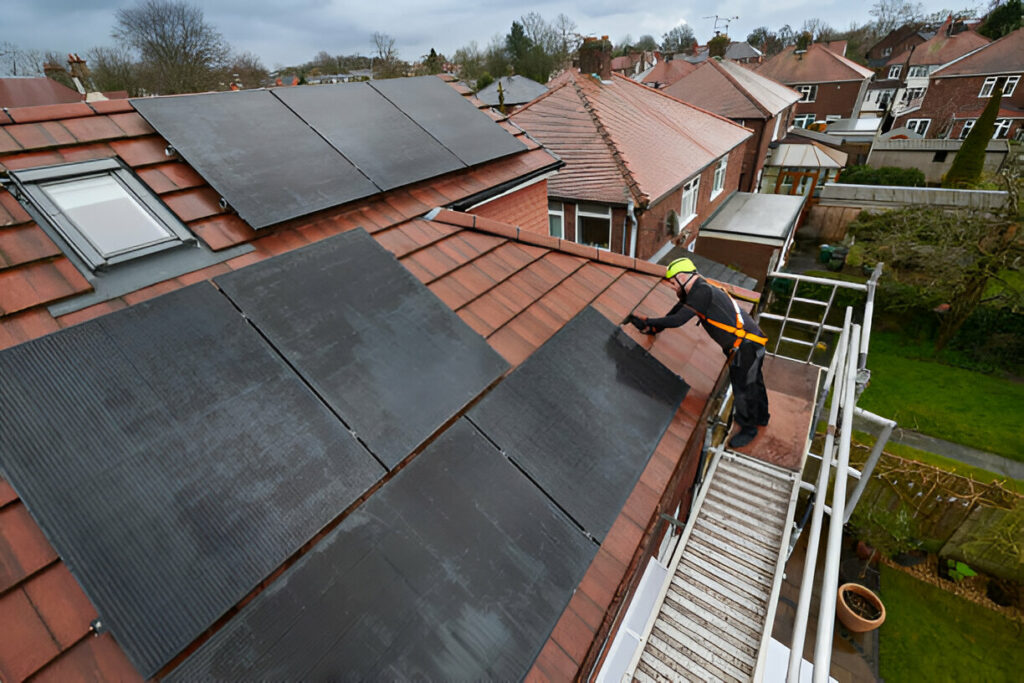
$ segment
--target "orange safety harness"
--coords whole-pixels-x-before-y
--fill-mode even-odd
[[[736,325],[734,326],[711,319],[706,315],[691,308],[694,312],[703,322],[714,326],[736,336],[736,339],[733,345],[733,349],[737,349],[744,340],[751,341],[765,346],[769,338],[756,335],[743,329],[743,323],[741,313],[737,303],[725,289],[709,282],[707,283],[711,285],[719,288],[727,295],[734,309],[736,318]]]

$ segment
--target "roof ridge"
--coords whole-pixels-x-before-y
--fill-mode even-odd
[[[626,181],[626,185],[634,199],[639,204],[650,199],[640,188],[639,184],[634,176],[621,152],[598,115],[594,106],[573,75],[566,82],[571,82],[586,111],[593,121],[602,139],[610,150],[614,161]]]
[[[873,72],[847,58],[832,51],[820,43],[815,43],[811,46],[817,46],[841,64],[856,73],[860,73],[859,69],[863,69],[869,73],[867,74],[859,74],[863,77],[872,76]]]
[[[517,114],[530,108],[536,103],[548,98],[549,96],[565,87],[570,82],[566,80],[554,87],[549,89],[544,93],[536,98],[521,106],[514,112],[511,113],[506,117],[510,119],[512,115]]]
[[[641,83],[636,82],[621,76],[619,77],[635,85],[684,105],[694,110],[713,117],[737,127],[750,131],[747,127],[741,126],[734,121],[728,118],[681,99],[662,90],[656,89]]]
[[[755,107],[769,118],[775,115],[770,111],[741,84],[718,60],[709,60],[712,66],[721,74],[751,102]]]

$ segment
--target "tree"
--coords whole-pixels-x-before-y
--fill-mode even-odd
[[[456,50],[453,56],[453,60],[456,66],[459,78],[471,85],[479,79],[484,72],[484,57],[475,41],[471,41],[470,43],[463,47]]]
[[[376,54],[373,66],[374,78],[383,79],[398,77],[402,75],[401,67],[395,47],[395,39],[389,35],[379,32],[374,32],[372,39]]]
[[[876,34],[879,39],[883,37],[893,30],[903,25],[921,20],[923,13],[922,3],[913,3],[906,0],[877,0],[868,13],[876,19],[874,23]]]
[[[708,48],[708,53],[710,57],[724,58],[726,52],[731,42],[729,36],[723,33],[720,33],[708,40],[707,46]]]
[[[538,23],[544,23],[537,14],[532,13],[524,18],[525,24],[514,20],[510,31],[505,38],[505,49],[515,73],[525,76],[541,83],[546,82],[554,66],[554,57],[545,50],[544,45],[534,41],[526,32],[526,26],[531,26],[536,36]]]
[[[25,49],[10,42],[5,41],[0,44],[0,75],[21,76],[44,76],[44,56],[39,50]]]
[[[802,33],[808,33],[812,36],[813,42],[820,42],[832,40],[837,32],[825,21],[816,18],[812,18],[804,21],[801,29]]]
[[[556,66],[563,66],[577,50],[582,40],[575,22],[565,14],[558,14],[552,26],[557,37],[558,45],[558,50],[556,54]]]
[[[662,36],[662,51],[668,54],[681,53],[686,53],[690,52],[697,41],[692,30],[688,25],[684,23],[673,28]]]
[[[952,188],[969,188],[977,184],[981,177],[987,147],[994,134],[1002,93],[1002,85],[997,85],[993,91],[989,101],[962,144],[955,157],[949,170],[943,180],[943,187]]]
[[[1022,27],[1022,0],[1007,0],[997,5],[988,15],[977,32],[993,40],[1000,38]]]
[[[659,49],[659,46],[654,37],[648,34],[643,34],[637,41],[634,46],[635,49],[639,51],[654,51]]]
[[[613,56],[626,56],[634,51],[633,40],[631,34],[626,34],[620,43],[613,49]]]
[[[446,60],[444,56],[437,53],[434,48],[431,48],[430,53],[427,55],[421,58],[423,69],[426,74],[437,74],[443,71]]]
[[[202,10],[181,0],[144,0],[133,7],[120,9],[116,12],[116,23],[112,33],[113,37],[138,53],[148,88],[154,93],[166,94],[196,92],[213,89],[217,86],[231,51],[220,33],[204,20]]]
[[[118,91],[123,90],[128,92],[130,96],[141,96],[147,94],[140,79],[140,70],[139,66],[128,49],[124,47],[98,47],[92,49],[87,55],[93,89],[101,92]]]
[[[269,79],[269,73],[257,55],[250,52],[244,52],[234,55],[231,59],[228,71],[228,80],[241,88],[248,89],[262,87]],[[329,70],[324,73],[337,73],[337,70]]]

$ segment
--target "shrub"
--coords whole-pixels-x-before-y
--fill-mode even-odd
[[[854,165],[844,170],[840,175],[838,183],[869,185],[921,187],[925,186],[925,177],[922,170],[915,168],[882,167],[877,169],[866,165]]]

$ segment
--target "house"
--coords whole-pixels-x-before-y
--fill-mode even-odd
[[[716,386],[724,382],[727,360],[703,332],[691,327],[650,339],[617,324],[629,313],[661,314],[675,301],[657,265],[545,234],[547,179],[563,163],[481,104],[430,78],[8,109],[0,121],[0,348],[0,421],[6,446],[0,453],[0,676],[3,680],[298,679],[362,671],[368,677],[416,673],[432,679],[569,678],[593,671],[639,576],[668,531],[662,517],[688,508]],[[787,407],[754,442],[760,459],[793,470],[800,467],[813,401],[785,380],[786,360],[768,367],[774,399]]]
[[[833,50],[846,49],[843,44],[833,44],[831,49],[822,44],[808,45],[807,50],[800,50],[792,45],[755,68],[760,75],[786,85],[801,93],[802,97],[798,105],[794,125],[805,128],[816,121],[830,121],[842,118],[857,118],[873,72],[839,54]]]
[[[978,50],[989,43],[989,39],[968,28],[962,21],[954,21],[951,14],[932,38],[907,52],[896,56],[886,64],[888,80],[901,79],[902,83],[896,89],[892,99],[891,114],[896,120],[906,122],[909,117],[918,120],[922,117],[910,116],[920,108],[929,86],[931,73]],[[927,131],[921,128],[923,124],[916,122],[912,128],[924,136]]]
[[[499,78],[494,82],[478,91],[476,95],[479,100],[490,106],[495,107],[505,106],[507,113],[547,92],[547,87],[522,75],[513,75]]]
[[[11,108],[79,102],[84,99],[83,95],[75,90],[46,77],[8,77],[0,79],[0,108]]]
[[[925,92],[896,115],[894,126],[905,126],[926,137],[964,138],[980,115],[997,85],[1003,90],[994,138],[1019,139],[1024,125],[1024,92],[1019,84],[1024,73],[1024,31],[1019,29],[991,43],[979,36],[985,43],[969,52],[929,71]],[[974,31],[965,31],[955,37],[970,36]]]
[[[762,52],[745,41],[733,41],[727,46],[724,59],[730,60],[746,64],[757,64],[763,62],[764,56]],[[707,60],[709,56],[709,49],[707,45],[701,46],[695,46],[691,53],[680,53],[675,55],[675,59],[697,64],[701,63]]]
[[[876,77],[885,78],[888,71],[886,64],[891,61],[893,57],[907,52],[926,41],[934,35],[935,31],[928,31],[919,23],[909,23],[894,29],[872,46],[865,55],[869,67],[876,69]]]
[[[617,57],[611,58],[611,71],[632,78],[662,62],[661,53],[657,51],[641,51]]]
[[[662,61],[650,69],[634,77],[635,81],[656,89],[662,89],[674,83],[684,76],[692,72],[697,66],[687,61],[680,59],[674,59],[669,61]]]
[[[652,257],[674,239],[687,244],[696,237],[698,226],[740,186],[741,166],[751,131],[725,119],[608,71],[595,76],[597,65],[584,64],[579,71],[567,71],[549,83],[549,92],[511,115],[512,121],[566,162],[566,167],[548,182],[550,222],[549,235],[644,259]],[[585,56],[601,52],[584,50]]]
[[[764,162],[769,152],[769,145],[785,135],[795,116],[796,102],[801,99],[801,94],[730,60],[709,60],[664,89],[665,93],[729,119],[752,130],[755,138],[747,145],[742,164],[740,191],[753,192],[758,187]]]

